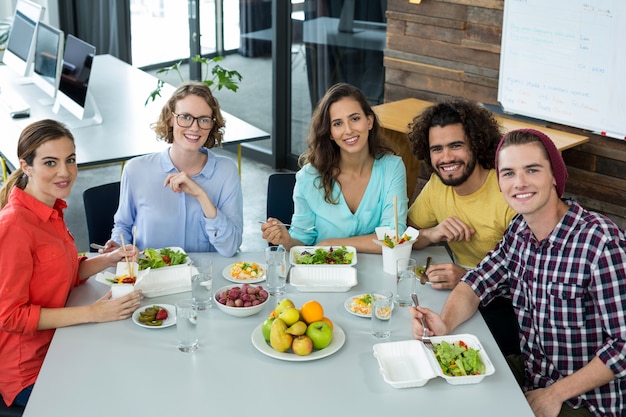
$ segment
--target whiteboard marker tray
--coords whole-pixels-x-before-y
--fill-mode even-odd
[[[343,267],[339,268],[331,266],[297,266],[290,269],[290,284],[302,292],[345,292],[357,284],[357,272],[355,268],[351,267]]]

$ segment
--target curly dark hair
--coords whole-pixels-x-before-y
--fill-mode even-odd
[[[333,187],[340,173],[339,163],[340,159],[340,148],[330,137],[331,122],[330,117],[330,106],[344,98],[352,98],[359,103],[366,117],[373,117],[372,129],[368,133],[368,146],[370,155],[377,159],[386,154],[396,154],[393,150],[385,144],[381,125],[365,96],[358,88],[346,83],[338,83],[329,88],[314,110],[307,139],[308,149],[300,155],[299,162],[300,168],[308,162],[320,172],[320,181],[319,188],[323,188],[325,192],[325,201],[331,204],[338,204],[338,199],[332,195]]]
[[[410,126],[411,130],[408,136],[413,152],[417,158],[425,160],[429,173],[434,172],[430,156],[429,133],[430,128],[435,126],[444,127],[449,125],[461,123],[469,144],[472,153],[480,165],[485,169],[494,169],[495,152],[500,139],[503,135],[502,129],[495,117],[490,111],[478,103],[462,98],[455,98],[444,102],[432,105],[414,118]]]
[[[221,113],[218,101],[213,95],[209,86],[201,82],[191,81],[183,84],[178,87],[162,108],[158,121],[152,125],[153,130],[157,133],[157,138],[171,144],[174,140],[173,135],[173,128],[170,123],[176,103],[189,95],[195,95],[204,99],[212,110],[214,122],[206,141],[203,146],[207,148],[212,148],[215,146],[221,147],[224,132],[225,122]]]

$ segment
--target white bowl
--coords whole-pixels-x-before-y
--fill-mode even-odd
[[[230,315],[237,317],[247,317],[259,313],[266,306],[270,299],[269,294],[265,301],[255,306],[245,307],[233,307],[222,304],[218,301],[219,299],[218,295],[224,291],[229,290],[235,287],[241,287],[246,284],[235,284],[219,288],[215,292],[213,296],[214,302],[220,310]],[[253,286],[257,287],[259,285],[249,284],[249,286]],[[260,286],[266,291],[267,291],[267,288]]]

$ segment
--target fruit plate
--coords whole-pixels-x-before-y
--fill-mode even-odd
[[[233,263],[224,268],[222,272],[222,276],[227,280],[231,282],[238,283],[238,284],[247,283],[251,284],[260,282],[265,281],[266,277],[265,276],[265,269],[260,266],[259,271],[261,272],[260,276],[253,278],[239,278],[231,276],[231,269],[237,263]]]
[[[132,319],[134,323],[141,327],[152,329],[159,329],[168,327],[172,326],[176,324],[176,308],[174,305],[166,304],[155,304],[161,307],[166,309],[168,313],[168,318],[163,322],[161,326],[150,326],[143,323],[139,321],[139,316],[141,311],[143,311],[148,307],[153,306],[152,305],[146,305],[139,308],[132,314]]]
[[[347,267],[356,265],[357,261],[357,252],[355,248],[351,246],[346,246],[346,250],[352,254],[352,258],[351,263],[341,264],[332,264],[328,263],[318,264],[303,264],[297,262],[297,257],[304,252],[314,253],[317,250],[329,251],[332,248],[337,248],[341,246],[295,246],[290,249],[289,258],[290,264],[295,267],[327,267]]]
[[[338,268],[331,266],[298,266],[290,269],[290,284],[295,288],[302,292],[345,292],[357,284],[357,269],[350,267],[344,267]]]
[[[330,345],[321,350],[313,351],[309,356],[300,356],[289,352],[279,352],[273,349],[265,339],[262,333],[262,323],[253,330],[251,337],[252,342],[255,348],[262,353],[273,358],[286,361],[297,361],[295,362],[310,361],[320,359],[331,355],[337,352],[342,347],[345,342],[345,334],[342,328],[336,324],[334,324],[333,335]]]
[[[444,340],[451,343],[461,340],[470,347],[478,350],[486,369],[484,374],[468,376],[449,376],[444,374],[433,352],[425,347],[421,341],[415,340],[409,340],[396,342],[378,343],[373,346],[374,355],[378,362],[380,371],[385,382],[395,388],[403,388],[420,387],[424,385],[431,379],[439,376],[445,379],[447,383],[454,385],[475,384],[481,382],[485,377],[494,373],[495,369],[491,361],[476,336],[469,334],[458,334],[456,335],[434,336],[430,339],[435,345]]]
[[[344,308],[350,313],[356,316],[366,318],[371,318],[371,305],[367,306],[369,307],[368,311],[361,311],[357,310],[353,304],[353,301],[362,298],[368,294],[359,294],[361,295],[352,296],[346,299],[344,303]],[[394,305],[392,302],[391,308],[393,311]]]

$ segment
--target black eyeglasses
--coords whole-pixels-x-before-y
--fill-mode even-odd
[[[176,118],[177,124],[181,127],[186,128],[191,127],[194,121],[197,121],[198,127],[204,130],[208,130],[212,128],[214,121],[213,117],[208,117],[204,116],[200,117],[195,117],[188,114],[180,114],[172,113]]]

